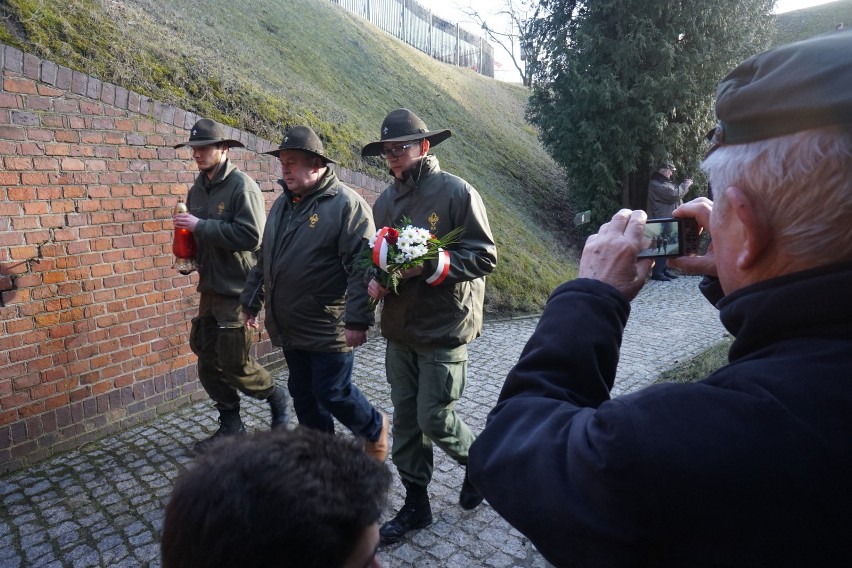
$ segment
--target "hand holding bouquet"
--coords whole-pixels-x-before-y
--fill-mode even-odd
[[[402,279],[401,272],[421,266],[425,261],[438,258],[446,247],[457,242],[463,228],[458,227],[440,239],[431,234],[428,230],[413,226],[408,218],[403,218],[403,228],[381,227],[370,240],[370,249],[366,250],[363,264],[376,270],[375,278],[384,287],[396,294],[398,286]],[[378,301],[370,297],[370,308],[374,310]]]

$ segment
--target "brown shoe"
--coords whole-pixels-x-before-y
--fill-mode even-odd
[[[382,419],[382,426],[379,437],[376,441],[367,441],[365,445],[365,452],[373,457],[380,462],[384,462],[387,456],[389,449],[389,421],[387,415],[380,412]]]

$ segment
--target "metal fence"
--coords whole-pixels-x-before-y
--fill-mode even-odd
[[[361,17],[419,50],[442,62],[470,68],[486,76],[494,77],[494,51],[492,46],[484,39],[460,28],[458,24],[442,19],[414,0],[331,0],[332,2]]]

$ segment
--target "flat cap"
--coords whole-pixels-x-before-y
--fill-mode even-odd
[[[734,69],[720,82],[717,91],[715,108],[719,123],[712,139],[713,146],[745,143],[772,138],[810,129],[852,123],[852,30],[846,29],[787,44],[749,58]]]

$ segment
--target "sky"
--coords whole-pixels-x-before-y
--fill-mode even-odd
[[[463,13],[463,8],[471,7],[484,16],[490,28],[500,31],[508,30],[509,24],[507,18],[500,23],[493,14],[505,5],[505,0],[417,0],[425,7],[443,18],[452,22],[458,22],[462,27],[475,34],[482,35],[482,30],[468,17]],[[498,45],[491,42],[494,48],[495,66],[495,75],[497,79],[514,82],[520,82],[520,76],[511,61],[507,53]],[[782,13],[827,3],[835,0],[776,0],[775,13]]]

